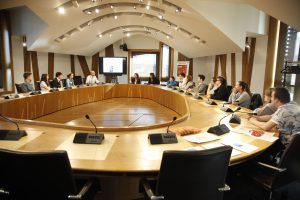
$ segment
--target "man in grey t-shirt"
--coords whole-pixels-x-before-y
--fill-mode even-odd
[[[267,131],[273,129],[271,128],[277,127],[280,133],[279,137],[282,144],[286,146],[289,144],[292,139],[293,135],[300,134],[300,107],[294,102],[290,102],[290,94],[286,88],[275,88],[272,94],[272,101],[271,99],[273,105],[279,109],[272,115],[253,117],[249,117],[249,122]]]

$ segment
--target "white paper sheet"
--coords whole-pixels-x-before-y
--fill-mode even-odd
[[[215,135],[205,132],[205,133],[194,134],[192,135],[184,136],[183,138],[188,141],[190,142],[197,143],[203,143],[212,141],[220,139],[219,138],[219,137]]]

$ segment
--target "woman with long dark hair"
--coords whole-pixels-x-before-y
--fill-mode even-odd
[[[247,83],[243,81],[238,81],[235,86],[232,90],[232,92],[228,100],[228,102],[233,104],[241,106],[247,108],[249,108],[251,101],[251,95],[250,90]]]
[[[42,74],[40,82],[40,88],[42,91],[46,91],[50,90],[49,83],[49,78],[48,74]]]

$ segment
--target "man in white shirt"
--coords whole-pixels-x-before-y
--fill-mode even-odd
[[[93,71],[90,71],[90,75],[88,76],[86,80],[86,84],[90,85],[97,84],[100,82],[95,75],[95,71],[91,70]]]

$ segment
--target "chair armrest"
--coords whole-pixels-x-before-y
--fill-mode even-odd
[[[231,191],[229,190],[231,190],[230,185],[229,187],[226,183],[224,186],[225,187],[219,188],[217,189],[221,192]]]
[[[151,188],[149,183],[146,179],[142,179],[141,182],[143,187],[145,191],[147,196],[148,196],[149,199],[154,200],[159,200],[164,199],[164,196],[155,196]]]
[[[73,200],[77,200],[90,199],[88,198],[95,195],[90,193],[96,193],[99,187],[99,183],[98,180],[94,179],[89,179],[84,185],[81,189],[78,194],[74,195],[70,195],[69,194],[68,199]]]
[[[288,169],[284,168],[279,168],[262,162],[257,162],[257,164],[263,167],[274,170],[280,173],[285,171]]]

